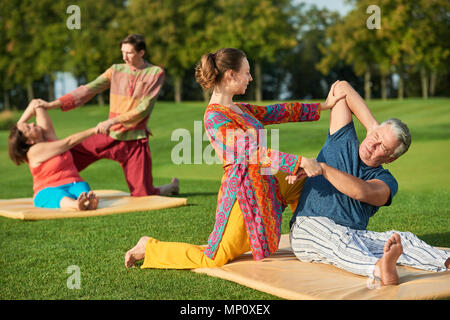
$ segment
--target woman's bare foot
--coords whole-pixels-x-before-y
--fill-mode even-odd
[[[97,209],[99,200],[93,191],[89,191],[88,196],[89,203],[88,208],[88,210],[93,210]]]
[[[78,210],[84,211],[82,210],[87,210],[89,206],[89,200],[87,195],[86,192],[82,192],[79,196],[77,200],[78,208]]]
[[[384,249],[384,253],[380,260],[376,264],[376,270],[378,266],[379,277],[381,278],[381,285],[398,285],[398,275],[396,267],[396,263],[403,251],[400,235],[395,232],[386,242]]]
[[[135,262],[144,259],[145,255],[145,248],[146,244],[149,239],[149,237],[148,236],[144,236],[140,238],[140,239],[134,247],[128,251],[125,255],[125,264],[126,268],[134,267],[135,266]]]
[[[175,195],[179,194],[179,180],[176,178],[172,178],[172,180],[170,184],[163,185],[158,187],[160,191],[160,195],[164,196],[171,195]]]

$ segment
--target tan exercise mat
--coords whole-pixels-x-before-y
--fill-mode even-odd
[[[365,300],[380,299],[402,300],[423,299],[437,299],[450,298],[450,271],[435,273],[402,266],[396,266],[399,273],[399,285],[375,288],[368,282],[368,278],[347,272],[331,265],[300,262],[291,251],[289,241],[289,234],[282,235],[278,251],[270,257],[260,261],[253,261],[251,254],[247,253],[221,268],[209,268],[193,269],[194,272],[201,273],[235,282],[248,287],[286,299],[300,300],[305,299],[335,300],[348,299],[352,300],[361,299]],[[446,250],[450,250],[450,248],[440,248]]]
[[[182,198],[159,196],[130,197],[129,193],[115,190],[94,190],[99,199],[99,204],[97,210],[89,210],[83,211],[39,208],[33,207],[33,198],[22,198],[6,200],[0,200],[0,216],[14,219],[29,220],[37,220],[99,216],[120,213],[124,213],[140,211],[156,210],[181,206],[187,205],[187,198]]]

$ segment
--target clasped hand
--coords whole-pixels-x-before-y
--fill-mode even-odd
[[[322,168],[320,164],[316,159],[310,158],[302,157],[298,172],[294,175],[289,175],[285,178],[288,182],[288,184],[292,184],[299,179],[306,176],[309,177],[314,177],[322,174]]]
[[[109,134],[109,130],[110,128],[114,123],[112,119],[108,119],[108,120],[103,121],[97,124],[96,128],[96,134],[102,134],[107,135]]]
[[[321,109],[324,110],[330,109],[334,107],[338,101],[346,97],[346,94],[342,94],[338,96],[335,96],[334,94],[334,90],[335,86],[339,83],[339,81],[338,79],[331,87],[329,93],[325,102],[321,105]]]

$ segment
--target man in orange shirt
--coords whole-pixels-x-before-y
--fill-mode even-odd
[[[110,88],[110,108],[109,119],[98,124],[97,128],[99,133],[89,138],[71,150],[76,167],[80,171],[99,159],[109,159],[119,162],[123,170],[130,192],[131,196],[164,195],[177,194],[179,190],[179,179],[173,178],[171,183],[157,187],[153,187],[152,170],[152,163],[148,139],[149,132],[147,124],[161,88],[164,82],[165,74],[163,68],[151,64],[143,59],[146,50],[145,39],[142,35],[130,34],[121,43],[121,48],[124,64],[114,64],[95,80],[74,90],[51,102],[43,102],[41,106],[47,109],[61,108],[62,111],[67,111],[84,104],[97,94]]]

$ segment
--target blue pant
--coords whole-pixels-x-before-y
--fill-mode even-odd
[[[51,208],[60,208],[60,201],[65,197],[69,197],[73,199],[78,199],[79,195],[83,192],[89,193],[90,187],[87,182],[82,181],[80,182],[75,182],[63,185],[56,187],[50,187],[43,189],[37,193],[34,199],[34,207]]]

